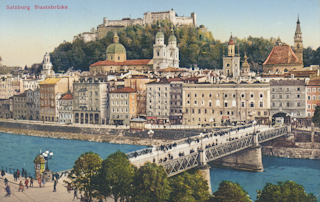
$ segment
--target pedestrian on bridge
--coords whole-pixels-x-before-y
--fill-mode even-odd
[[[20,177],[20,172],[18,168],[16,174],[17,172],[17,179],[21,178]]]
[[[55,179],[54,182],[54,187],[53,192],[56,192],[56,186],[58,182],[57,183],[57,179]]]
[[[1,172],[2,179],[5,174],[5,171],[3,169]]]
[[[41,189],[41,177],[39,177],[38,182]]]
[[[33,187],[33,181],[34,181],[32,176],[31,178],[30,176],[30,187]]]
[[[28,184],[29,182],[27,178],[26,178],[25,183],[27,190],[28,188]]]
[[[4,179],[5,185],[6,187],[8,184],[8,179],[6,178]]]
[[[22,182],[23,181],[20,181],[19,186],[19,191],[18,189],[19,193],[21,189],[22,193],[24,188]]]
[[[43,177],[42,180],[43,187],[45,187],[45,181]]]
[[[5,197],[9,196],[10,198],[11,192],[9,184],[8,187],[7,185],[5,189],[7,193],[5,196]]]

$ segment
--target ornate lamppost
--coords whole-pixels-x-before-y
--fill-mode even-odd
[[[153,130],[149,130],[148,133],[150,140],[150,144],[152,147],[152,139],[154,132]]]
[[[43,156],[45,160],[47,165],[46,166],[45,172],[46,171],[50,171],[48,165],[48,160],[52,158],[53,154],[53,152],[51,152],[48,150],[44,152],[43,151],[42,156]]]

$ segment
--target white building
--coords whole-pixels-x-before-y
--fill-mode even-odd
[[[58,107],[59,105],[58,114],[59,112],[59,117],[58,119],[60,123],[73,123],[73,111],[72,113],[73,107],[73,95],[69,93],[64,95],[57,101],[59,102]]]
[[[53,76],[55,73],[52,68],[53,65],[52,64],[50,61],[50,56],[47,52],[44,57],[43,63],[42,67],[43,65],[43,69],[41,71],[41,75],[43,79],[45,78],[52,77],[53,77]]]
[[[240,59],[239,54],[235,54],[235,43],[231,34],[230,39],[228,45],[228,55],[223,57],[223,74],[228,77],[237,78],[240,76]]]

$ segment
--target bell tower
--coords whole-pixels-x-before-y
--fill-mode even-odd
[[[299,61],[303,62],[303,45],[302,34],[300,25],[299,16],[298,17],[296,28],[294,39],[294,50],[296,55],[299,60]]]

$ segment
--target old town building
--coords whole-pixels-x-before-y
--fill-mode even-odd
[[[27,110],[27,119],[30,120],[40,120],[40,93],[39,89],[33,90],[29,89],[25,91],[25,92],[27,96],[27,100],[26,104]]]
[[[146,77],[148,76],[138,75],[133,75],[124,79],[125,85],[125,87],[130,87],[134,89],[137,93],[137,116],[141,116],[146,117],[146,83],[150,82],[150,78]]]
[[[276,117],[284,117],[289,116],[293,118],[306,118],[306,85],[304,80],[290,79],[284,80],[271,80],[270,83],[271,105],[271,112],[270,116],[274,119]]]
[[[312,117],[313,117],[315,110],[317,106],[320,106],[320,80],[319,75],[318,77],[312,78],[306,83],[307,95],[307,117],[311,118]]]
[[[73,113],[74,123],[79,124],[101,124],[105,125],[105,124],[109,123],[108,111],[109,107],[109,87],[108,80],[106,75],[96,75],[90,74],[92,75],[81,76],[80,79],[73,84]]]
[[[27,98],[26,93],[24,93],[17,95],[13,96],[13,107],[14,105],[13,118],[15,119],[19,119],[26,120],[27,118],[27,106],[26,108]]]
[[[12,76],[11,74],[7,74],[5,75],[1,75],[0,78],[0,99],[8,99],[8,98],[13,96],[14,94],[13,95],[12,80]]]
[[[59,102],[58,104],[59,108],[58,106],[59,119],[58,119],[60,123],[73,123],[73,96],[71,93],[67,93],[67,94],[62,95],[60,99],[57,101]]]
[[[209,84],[183,84],[183,124],[188,125],[220,125],[225,123],[238,122],[248,122],[256,120],[260,123],[269,123],[270,103],[270,85],[267,83],[262,83],[258,82],[252,83],[241,82],[240,84],[234,82]]]
[[[235,43],[231,35],[229,40],[228,47],[228,55],[223,57],[223,75],[224,75],[228,77],[238,78],[240,75],[240,58],[239,53],[237,54],[235,54]]]
[[[48,121],[53,122],[58,121],[58,113],[56,109],[57,101],[58,96],[56,96],[58,93],[63,94],[68,92],[68,82],[69,84],[68,78],[48,78],[39,83],[40,89],[40,120],[43,121]]]
[[[130,125],[130,120],[137,117],[137,94],[136,90],[130,87],[124,87],[110,92],[110,124],[121,125]]]
[[[12,110],[13,112],[12,105],[12,99],[0,99],[0,118],[9,119],[9,118],[13,118],[13,115]]]
[[[167,79],[170,84],[170,117],[169,115],[170,124],[174,125],[177,124],[182,124],[182,113],[183,107],[182,109],[183,103],[182,90],[183,82],[181,78],[176,77],[174,78],[169,78]]]
[[[147,122],[153,124],[164,124],[169,123],[170,109],[170,84],[166,78],[158,78],[146,84],[147,92],[147,110],[146,108],[147,115]]]

